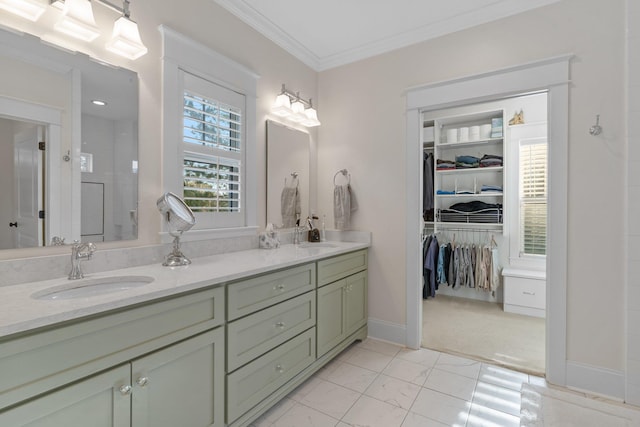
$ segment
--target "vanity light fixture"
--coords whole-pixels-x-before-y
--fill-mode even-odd
[[[129,59],[134,60],[146,54],[148,50],[144,45],[141,40],[137,24],[130,19],[129,0],[123,1],[123,8],[122,15],[114,24],[113,32],[111,40],[106,44],[106,48],[113,52]]]
[[[37,21],[46,9],[45,5],[35,0],[0,0],[0,9],[4,10],[34,22]]]
[[[293,122],[302,124],[307,127],[319,126],[321,124],[317,117],[317,112],[312,105],[311,98],[308,102],[300,98],[299,93],[293,93],[287,90],[284,84],[282,84],[281,92],[276,98],[271,111],[275,115],[285,118]]]
[[[130,19],[129,0],[124,0],[122,8],[105,0],[93,0],[93,2],[101,4],[122,15],[115,21],[111,37],[104,47],[108,50],[133,61],[149,51],[142,42],[137,24]],[[100,34],[100,30],[96,25],[90,0],[49,0],[52,6],[62,10],[62,15],[53,28],[75,38],[90,42],[96,39]],[[0,2],[7,1],[11,2],[16,0],[0,0]]]
[[[65,0],[61,16],[54,26],[54,29],[65,34],[78,39],[89,42],[93,41],[100,35],[100,31],[95,22],[91,2],[88,0]]]

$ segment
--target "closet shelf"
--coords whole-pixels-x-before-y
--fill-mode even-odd
[[[500,230],[504,227],[502,223],[478,223],[456,222],[447,222],[437,221],[435,224],[443,229],[447,229],[454,228],[469,230]]]
[[[499,193],[495,192],[497,193],[482,193],[460,194],[438,194],[439,199],[440,198],[471,198],[494,197],[502,197],[504,193]]]
[[[441,174],[467,174],[484,173],[493,172],[491,173],[499,172],[503,172],[503,166],[496,166],[494,167],[463,168],[451,169],[442,169],[440,170],[436,169],[436,173]]]
[[[476,140],[463,142],[447,143],[438,143],[437,145],[439,149],[466,147],[479,145],[483,145],[491,143],[498,143],[503,141],[503,138],[488,138],[490,139]]]

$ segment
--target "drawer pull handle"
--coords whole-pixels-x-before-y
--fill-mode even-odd
[[[528,295],[535,296],[535,292],[523,291],[523,294]]]
[[[285,323],[283,322],[277,322],[275,325],[275,327],[282,329],[284,329],[285,325]]]
[[[119,387],[119,392],[122,394],[120,395],[126,396],[131,394],[132,388],[131,386],[127,384],[128,385],[123,385]]]
[[[281,292],[285,290],[285,286],[284,284],[280,284],[276,286],[274,286],[274,290],[281,291]]]
[[[278,364],[277,366],[276,364],[275,371],[280,374],[284,373],[284,367],[283,369],[282,365]]]
[[[148,378],[146,377],[139,377],[136,382],[138,386],[143,387],[145,387],[148,383]]]

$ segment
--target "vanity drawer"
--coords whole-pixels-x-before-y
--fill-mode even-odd
[[[315,325],[316,319],[316,297],[315,292],[309,292],[248,316],[232,322],[227,325],[227,372],[230,372]]]
[[[318,286],[320,287],[361,271],[367,269],[368,262],[367,255],[367,249],[318,261]]]
[[[112,366],[223,324],[224,318],[224,286],[208,290],[88,319],[0,341],[0,408],[97,372],[107,366]]]
[[[233,320],[309,291],[315,289],[315,264],[311,263],[297,267],[263,275],[233,283],[227,286],[227,301],[228,319]]]
[[[238,370],[227,376],[227,423],[229,424],[264,399],[276,391],[287,382],[308,367],[315,359],[315,328],[312,328]]]
[[[519,277],[510,277],[504,276],[504,304],[514,305],[544,310],[546,303],[546,284],[545,280]]]

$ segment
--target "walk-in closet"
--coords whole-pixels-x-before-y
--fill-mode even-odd
[[[423,318],[422,346],[428,348],[501,364],[517,370],[539,374],[545,373],[546,233],[547,199],[547,93],[541,92],[452,108],[422,112],[421,139],[423,143],[422,196],[422,236],[420,249],[423,262],[422,290]]]

